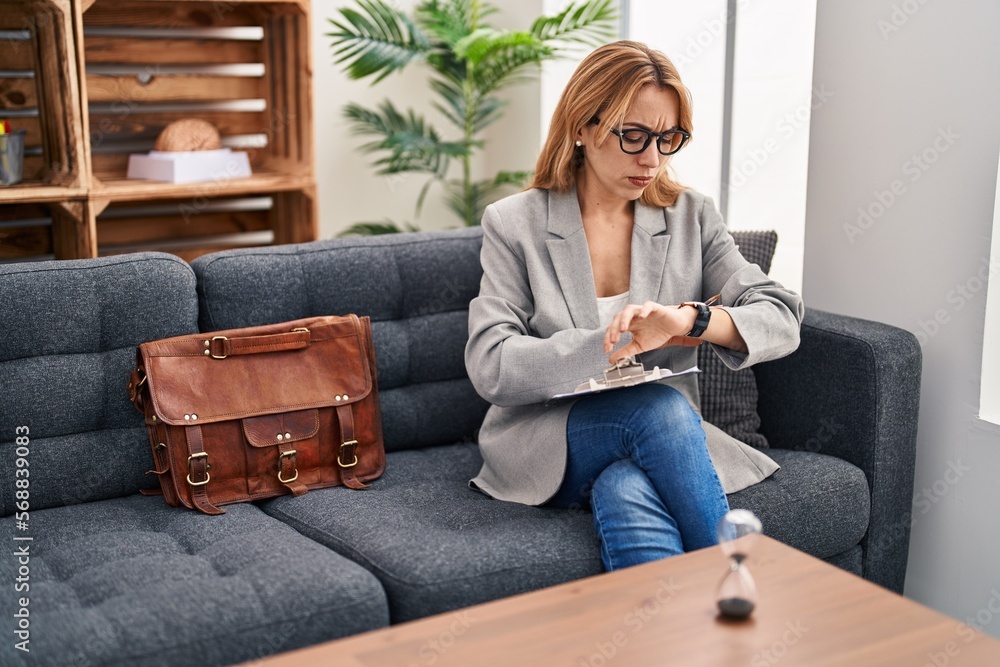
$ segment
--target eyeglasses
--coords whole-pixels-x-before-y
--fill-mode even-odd
[[[632,155],[639,154],[645,151],[655,136],[657,143],[657,150],[664,156],[672,155],[679,151],[690,137],[688,132],[678,129],[669,130],[659,133],[654,133],[648,130],[640,128],[632,128],[621,130],[612,127],[611,132],[619,138],[620,148],[624,153]],[[599,124],[599,119],[595,117],[591,120],[591,124]]]
[[[621,131],[614,128],[610,131],[619,138],[621,150],[630,155],[639,154],[645,151],[655,136],[657,143],[657,149],[659,153],[665,156],[673,155],[680,150],[686,141],[690,138],[690,134],[682,130],[670,130],[660,133],[654,133],[648,130],[637,128],[626,129]]]

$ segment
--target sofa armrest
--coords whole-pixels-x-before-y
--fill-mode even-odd
[[[838,457],[859,467],[865,473],[871,493],[871,514],[867,533],[862,541],[864,578],[902,594],[908,555],[922,356],[919,344],[911,332],[885,324],[808,309],[802,324],[800,349],[786,358],[754,366],[760,394],[758,407],[761,418],[761,431],[774,448],[814,451]]]

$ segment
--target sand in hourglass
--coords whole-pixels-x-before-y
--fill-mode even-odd
[[[757,594],[755,584],[745,563],[751,546],[762,531],[761,523],[753,513],[746,510],[732,510],[720,520],[717,530],[720,547],[730,560],[730,568],[720,583],[717,596],[717,605],[721,615],[731,619],[747,619],[755,607]]]

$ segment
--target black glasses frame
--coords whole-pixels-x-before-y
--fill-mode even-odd
[[[627,149],[624,144],[623,132],[613,127],[610,131],[618,137],[621,150],[626,154],[633,155],[641,154],[648,148],[654,137],[656,138],[658,151],[661,155],[668,156],[678,152],[690,138],[690,133],[680,129],[673,129],[657,133],[641,128],[630,128],[625,132],[641,132],[647,136],[640,149],[634,150]],[[679,135],[681,139],[677,147],[671,150],[669,148],[675,135]],[[591,119],[591,124],[599,124],[599,118],[595,117]]]

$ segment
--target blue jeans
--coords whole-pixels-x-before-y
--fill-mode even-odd
[[[572,406],[567,425],[567,467],[561,487],[547,505],[563,508],[582,508],[590,504],[600,542],[604,567],[610,571],[717,544],[716,524],[729,510],[728,502],[707,450],[705,433],[700,420],[681,393],[669,386],[652,383],[584,397]]]

